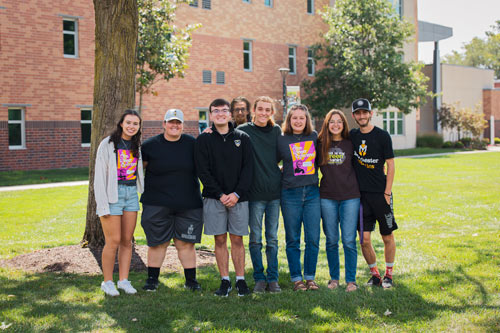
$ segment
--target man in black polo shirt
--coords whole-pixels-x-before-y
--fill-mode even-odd
[[[385,288],[391,288],[393,284],[392,275],[396,249],[394,237],[392,232],[398,228],[394,216],[392,204],[392,187],[395,173],[394,156],[391,137],[388,132],[375,126],[370,122],[373,114],[370,102],[366,99],[361,98],[354,101],[352,105],[352,114],[355,121],[359,125],[359,129],[352,129],[350,135],[354,148],[354,166],[361,193],[361,202],[363,213],[360,217],[360,231],[364,240],[361,247],[363,255],[370,269],[372,275],[367,285],[381,285]],[[377,220],[384,244],[384,252],[386,264],[386,271],[382,280],[377,267],[376,255],[371,242],[371,233],[374,229]],[[387,176],[384,172],[384,165],[387,165]]]

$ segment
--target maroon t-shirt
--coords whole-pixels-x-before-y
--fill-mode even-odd
[[[320,183],[320,197],[324,199],[341,200],[346,200],[360,197],[359,187],[352,163],[353,153],[353,145],[351,141],[347,139],[343,139],[342,141],[333,141],[329,146],[327,164],[319,167],[323,176]],[[320,142],[317,150],[320,155],[322,150]],[[321,155],[318,160],[321,161]]]

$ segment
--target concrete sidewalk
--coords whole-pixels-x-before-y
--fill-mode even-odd
[[[62,182],[54,183],[36,184],[30,185],[12,186],[8,186],[0,187],[0,192],[25,190],[38,189],[57,187],[75,186],[84,185],[88,185],[89,181],[75,181],[71,182]],[[500,146],[488,146],[487,150],[481,151],[454,152],[431,154],[421,155],[401,156],[396,158],[421,158],[439,156],[458,154],[468,154],[479,153],[496,152],[500,152]]]

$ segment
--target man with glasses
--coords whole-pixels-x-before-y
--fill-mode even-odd
[[[234,127],[238,127],[240,125],[251,121],[250,110],[250,102],[244,97],[240,96],[233,99],[230,106],[231,113],[234,123]]]
[[[204,132],[197,138],[195,148],[195,158],[198,176],[204,186],[202,194],[203,198],[203,205],[204,233],[215,237],[215,252],[217,264],[221,277],[220,288],[215,292],[216,296],[226,297],[233,288],[229,276],[229,254],[227,244],[227,233],[231,241],[231,255],[236,274],[236,288],[240,297],[251,293],[244,279],[245,259],[245,250],[242,236],[248,235],[248,221],[249,217],[248,202],[248,191],[252,182],[253,168],[253,151],[249,136],[245,133],[235,128],[231,121],[229,102],[223,99],[216,99],[209,106],[210,119],[213,123],[211,133]]]

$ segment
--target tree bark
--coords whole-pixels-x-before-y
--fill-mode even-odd
[[[89,168],[89,183],[86,225],[81,245],[92,247],[104,246],[104,237],[99,219],[96,213],[96,204],[94,194],[94,184],[95,162],[97,149],[102,139],[111,133],[124,110],[135,106],[135,89],[136,53],[138,30],[138,9],[136,0],[94,0],[95,22],[95,68],[91,142]]]

